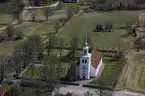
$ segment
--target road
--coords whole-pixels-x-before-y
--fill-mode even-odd
[[[95,91],[100,91],[96,89],[89,88],[78,86],[70,85],[66,85],[62,84],[60,90],[61,95],[62,94],[66,94],[68,92],[73,92],[77,94],[79,96],[84,96],[84,92],[85,94],[88,90],[89,92],[95,94],[92,96],[97,96],[97,95]],[[111,96],[112,92],[108,91],[106,91],[104,92],[108,94],[105,96]],[[98,93],[100,92],[97,92]]]
[[[50,7],[57,7],[55,6],[59,5],[60,2],[57,2],[51,5],[43,6],[28,6],[24,8],[26,9],[40,9]]]
[[[90,93],[93,93],[93,96],[99,96],[99,90],[97,89],[90,88],[78,86],[72,85],[66,85],[62,84],[60,89],[60,93],[62,94],[66,94],[68,92],[73,92],[77,94],[79,96],[84,96],[84,92],[85,94],[88,90]],[[134,93],[136,92],[122,91],[113,91],[115,92],[108,91],[104,91],[103,94],[103,96],[145,96],[144,94]]]
[[[144,94],[134,93],[135,92],[123,91],[118,91],[114,92],[112,96],[145,96]]]

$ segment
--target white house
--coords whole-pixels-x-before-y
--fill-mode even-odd
[[[76,68],[76,74],[77,78],[82,79],[90,79],[90,77],[97,77],[100,72],[103,65],[102,58],[102,56],[100,52],[96,51],[96,50],[94,47],[89,53],[89,48],[87,43],[87,39],[86,40],[86,41],[83,47],[83,50],[81,55],[79,59],[79,63]],[[86,37],[87,38],[87,35]]]

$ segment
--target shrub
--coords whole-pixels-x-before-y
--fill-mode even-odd
[[[7,37],[7,38],[11,39],[14,35],[15,33],[13,25],[9,24],[11,25],[8,25],[5,31],[5,33]]]
[[[21,32],[17,32],[16,31],[14,40],[18,40],[23,38],[24,36],[25,35]]]
[[[106,22],[104,25],[104,31],[108,32],[112,31],[113,25],[113,23],[111,22]]]
[[[6,37],[2,35],[0,35],[0,42],[4,41]]]

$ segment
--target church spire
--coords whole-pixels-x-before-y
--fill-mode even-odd
[[[85,42],[85,47],[89,46],[88,45],[87,38],[87,33],[86,31]]]

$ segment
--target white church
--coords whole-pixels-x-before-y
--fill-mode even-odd
[[[98,52],[94,47],[89,53],[89,49],[87,41],[87,33],[86,36],[86,40],[84,45],[83,48],[81,55],[79,59],[79,62],[77,66],[76,67],[76,77],[79,79],[90,79],[90,77],[97,77],[101,72],[101,71],[103,68],[102,56],[100,52]]]

